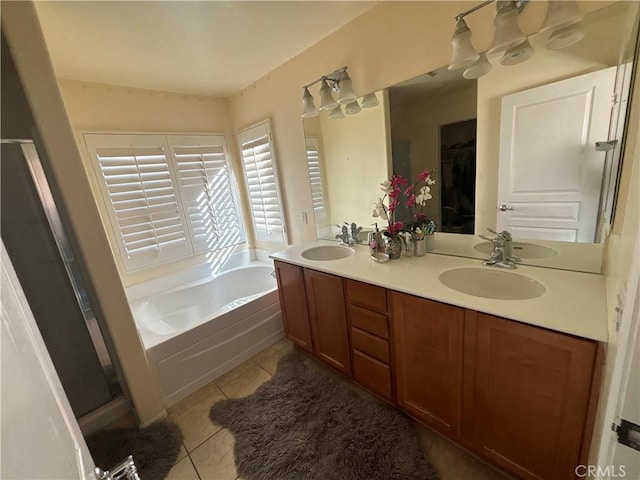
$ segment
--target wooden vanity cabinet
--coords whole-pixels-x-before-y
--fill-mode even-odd
[[[313,347],[307,305],[303,268],[301,267],[278,261],[274,261],[274,265],[276,273],[280,303],[284,329],[286,337],[293,343],[309,352],[313,352]]]
[[[598,389],[600,367],[597,342],[457,307],[276,261],[276,267],[285,332],[290,340],[370,390],[393,403],[417,419],[518,478],[527,479],[564,480],[575,479],[575,466],[586,461]]]
[[[462,431],[463,344],[464,310],[460,308],[393,291],[392,295],[393,311],[392,329],[394,338],[397,399],[398,405],[426,424],[453,439],[460,440]]]
[[[478,454],[523,479],[575,479],[575,468],[579,461],[584,436],[591,393],[595,363],[597,346],[595,342],[484,314],[474,312],[467,319],[465,333],[468,337],[469,357],[472,361],[467,364],[466,378],[473,381],[471,414],[468,433]]]
[[[388,291],[384,288],[352,280],[346,279],[345,283],[350,337],[351,341],[351,354],[354,380],[369,390],[390,401],[394,399],[391,362],[391,354],[390,333],[388,312],[389,308]]]
[[[319,358],[344,374],[351,375],[351,366],[345,302],[342,278],[332,275],[304,268],[304,276],[309,319],[312,333],[314,354]]]

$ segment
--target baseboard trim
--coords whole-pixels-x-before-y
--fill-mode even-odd
[[[122,397],[118,397],[105,405],[93,411],[77,420],[81,430],[84,436],[88,436],[98,431],[132,411],[132,406],[130,401]]]

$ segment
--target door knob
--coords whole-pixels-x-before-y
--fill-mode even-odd
[[[505,212],[503,211],[513,210],[513,208],[506,205],[507,204],[502,204],[498,206],[498,208],[499,210]]]

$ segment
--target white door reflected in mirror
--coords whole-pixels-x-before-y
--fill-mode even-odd
[[[502,102],[498,194],[497,230],[509,230],[516,238],[578,242],[594,242],[595,238],[606,152],[596,151],[595,142],[608,137],[617,66],[504,96]]]

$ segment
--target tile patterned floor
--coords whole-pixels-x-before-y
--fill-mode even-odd
[[[176,464],[170,472],[166,480],[241,480],[235,469],[233,454],[234,438],[228,430],[212,424],[208,417],[209,409],[215,402],[224,398],[241,397],[251,394],[263,383],[269,380],[275,371],[278,360],[293,347],[287,340],[281,340],[179,403],[169,410],[169,417],[182,428],[184,439],[184,447]],[[440,475],[442,480],[508,480],[504,476],[490,468],[454,445],[416,423],[416,428],[428,457]]]

